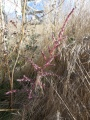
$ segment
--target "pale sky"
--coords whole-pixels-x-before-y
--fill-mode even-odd
[[[5,11],[7,14],[11,14],[11,13],[15,12],[16,9],[18,15],[21,15],[21,0],[2,0],[5,1]],[[74,0],[65,0],[65,7],[67,7],[71,4],[69,3],[74,3]],[[35,0],[36,4],[40,3],[42,0]],[[44,1],[45,0],[43,0],[43,1]]]
[[[21,15],[21,0],[3,0],[3,2],[5,2],[5,11],[7,14],[10,14],[12,13],[15,12],[15,9],[17,11],[17,15]],[[90,0],[64,0],[64,2],[65,4],[64,4],[64,7],[65,9],[71,9],[71,6],[73,6],[75,2],[77,2],[77,5],[80,4],[84,1],[85,2],[84,5],[86,7],[86,6],[89,6],[89,2],[90,2]],[[40,3],[42,0],[35,0],[36,4]],[[44,1],[44,0],[43,0]],[[78,1],[78,2],[77,1]],[[89,1],[89,2],[88,1]],[[66,10],[67,11],[67,10]]]
[[[21,0],[3,0],[4,3],[5,1],[5,11],[7,14],[11,14],[11,13],[15,12],[16,9],[18,15],[21,15]],[[35,0],[36,4],[40,3],[42,1],[40,0]]]
[[[5,12],[8,14],[10,14],[16,11],[17,11],[17,14],[20,15],[21,15],[21,0],[3,0],[4,3],[5,1]]]

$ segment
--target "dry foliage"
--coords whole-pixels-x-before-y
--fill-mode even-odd
[[[26,0],[25,0],[22,9],[23,13],[22,24],[14,22],[13,20],[4,26],[3,25],[3,15],[1,20],[0,39],[0,53],[1,51],[0,60],[1,63],[0,68],[0,96],[1,94],[0,103],[0,120],[7,119],[14,120],[18,119],[19,120],[90,120],[90,34],[90,23],[89,19],[90,19],[89,15],[90,11],[86,9],[85,5],[85,1],[81,4],[80,2],[78,6],[76,1],[76,8],[74,12],[73,11],[67,13],[67,17],[65,17],[62,6],[64,1],[62,0],[57,7],[57,1],[52,2],[51,0],[48,5],[49,6],[45,6],[45,15],[43,18],[43,23],[39,25],[32,25],[28,22],[25,21]],[[2,111],[10,111],[10,112],[5,119]],[[62,19],[59,20],[60,15],[59,12],[60,10],[62,14]],[[64,17],[66,18],[64,21]]]

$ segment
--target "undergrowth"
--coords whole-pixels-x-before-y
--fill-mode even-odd
[[[57,37],[57,33],[53,33],[48,39],[52,41],[47,42],[48,40],[43,40],[41,47],[39,45],[37,41],[37,37],[41,39],[39,34],[37,34],[33,31],[32,35],[29,35],[29,43],[26,39],[28,35],[27,34],[25,26],[25,8],[26,2],[23,7],[23,15],[22,22],[21,33],[14,33],[17,40],[16,43],[12,44],[6,48],[8,49],[4,50],[5,44],[1,43],[1,49],[2,47],[0,58],[1,56],[0,63],[1,61],[0,70],[1,81],[0,86],[0,120],[6,119],[11,120],[17,120],[15,119],[22,120],[90,120],[90,36],[84,36],[84,32],[80,35],[76,32],[82,28],[75,26],[77,23],[76,21],[72,21],[72,17],[74,12],[76,8],[73,8],[66,18]],[[70,20],[71,26],[68,26],[69,18]],[[79,22],[80,17],[75,16]],[[48,35],[44,38],[46,39]]]

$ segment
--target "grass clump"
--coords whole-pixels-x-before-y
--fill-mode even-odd
[[[88,34],[89,32],[89,21],[85,25],[81,18],[82,15],[83,18],[83,11],[79,17],[76,13],[77,9],[73,8],[66,18],[61,28],[60,33],[58,27],[59,21],[53,25],[54,29],[51,22],[50,26],[46,29],[52,28],[52,30],[51,32],[47,33],[48,30],[44,32],[42,31],[42,35],[35,32],[36,28],[35,25],[26,27],[25,20],[25,9],[26,3],[24,3],[23,8],[23,16],[22,20],[21,33],[14,33],[14,41],[17,37],[18,42],[10,45],[9,43],[6,51],[1,43],[2,50],[1,48],[1,56],[0,74],[1,78],[0,87],[1,88],[0,93],[1,99],[0,97],[1,107],[0,119],[14,120],[18,119],[19,120],[59,120],[63,119],[70,120],[90,120],[90,102],[89,104],[90,98],[90,38]],[[37,26],[37,29],[44,28],[45,23],[41,23],[43,25]],[[84,15],[87,19],[87,10]],[[30,31],[27,30],[31,27]],[[84,33],[84,27],[86,31]],[[7,113],[4,114],[5,110]],[[2,112],[3,109],[3,114]]]

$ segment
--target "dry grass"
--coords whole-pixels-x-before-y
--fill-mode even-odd
[[[35,98],[30,101],[24,98],[21,101],[22,104],[24,104],[24,115],[25,119],[38,120],[42,119],[45,120],[52,120],[57,119],[57,112],[59,112],[59,119],[76,120],[82,119],[87,120],[89,120],[90,118],[90,103],[89,105],[90,97],[90,64],[89,59],[90,55],[89,50],[87,47],[87,43],[86,45],[82,43],[78,44],[75,41],[71,43],[73,44],[69,44],[64,47],[62,44],[60,47],[60,51],[59,49],[58,54],[60,54],[60,57],[55,58],[55,61],[54,61],[56,65],[55,68],[52,68],[48,70],[53,72],[60,76],[60,78],[54,77],[45,77],[41,80],[44,81],[45,81],[46,87],[45,85],[44,96],[41,94],[39,98]],[[36,94],[40,94],[38,92],[38,90]]]
[[[41,79],[41,83],[45,84],[45,89],[43,89],[43,95],[41,89],[35,89],[32,99],[28,99],[28,93],[24,90],[30,89],[31,85],[29,82],[19,84],[16,80],[20,78],[24,75],[28,77],[33,79],[37,78],[38,73],[33,67],[30,62],[27,61],[26,57],[31,58],[37,65],[42,67],[46,63],[42,56],[41,51],[44,51],[45,54],[49,59],[50,55],[48,52],[48,46],[51,47],[53,46],[52,33],[53,31],[55,34],[56,39],[63,22],[58,21],[59,16],[55,19],[56,21],[54,25],[50,20],[48,25],[45,20],[41,25],[30,25],[29,23],[25,23],[25,5],[23,8],[23,17],[22,26],[20,29],[19,26],[20,24],[18,22],[17,29],[11,22],[6,26],[9,31],[7,37],[7,51],[4,50],[2,40],[0,45],[1,47],[0,63],[1,61],[0,69],[1,83],[0,81],[1,88],[0,93],[3,93],[4,95],[1,95],[0,101],[2,101],[4,111],[5,107],[4,103],[12,104],[12,108],[19,109],[16,111],[11,112],[12,116],[10,119],[14,120],[18,119],[19,120],[90,120],[90,34],[89,36],[90,30],[89,12],[87,9],[83,9],[83,4],[79,11],[76,7],[76,12],[72,14],[70,18],[64,31],[64,35],[59,47],[54,51],[54,55],[59,55],[53,59],[53,63],[56,66],[50,66],[45,69],[46,72],[50,72],[54,74],[59,76],[59,77],[51,75],[46,77],[46,76]],[[10,84],[13,90],[18,88],[19,92],[13,94],[13,98],[11,102],[8,94],[6,97],[5,92],[10,91]],[[47,21],[51,19],[54,13],[50,13],[47,19]],[[0,118],[3,119],[2,114],[0,114]],[[5,106],[9,108],[10,108],[10,105]],[[65,20],[63,16],[62,21]],[[8,85],[7,89],[4,88]],[[77,12],[78,10],[78,14],[76,14]],[[10,29],[10,25],[12,28]],[[60,28],[59,26],[60,23]]]

